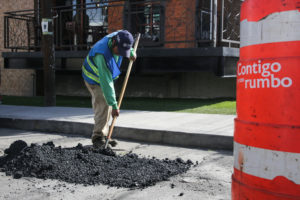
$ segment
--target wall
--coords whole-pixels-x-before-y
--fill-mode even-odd
[[[110,33],[118,30],[123,29],[123,8],[122,6],[116,6],[122,3],[123,2],[114,2],[109,4],[112,5],[112,7],[108,7],[108,33]]]
[[[3,59],[0,55],[0,94],[5,95],[29,96],[34,93],[33,86],[33,76],[35,76],[34,70],[27,70],[23,69],[21,70],[13,69],[15,70],[8,69],[4,69]],[[26,4],[24,0],[0,0],[0,25],[1,23],[0,30],[0,53],[4,51],[11,51],[8,49],[4,49],[4,12],[20,10],[31,9],[34,7],[33,0],[26,0]]]
[[[235,78],[223,78],[215,76],[212,72],[191,72],[187,73],[175,73],[153,74],[144,75],[140,74],[131,74],[128,83],[125,94],[125,97],[137,97],[170,98],[197,98],[201,99],[226,97],[235,98],[236,80]],[[80,74],[75,75],[56,75],[56,91],[58,95],[83,96],[88,96],[89,94],[85,86]],[[125,73],[116,81],[116,94],[119,95],[124,79]]]
[[[235,86],[236,78],[223,78],[215,76],[212,72],[187,72],[185,73],[154,74],[152,75],[135,75],[131,76],[128,83],[128,87],[126,91],[126,96],[149,97],[172,98],[197,98],[204,99],[208,98],[235,97]],[[120,91],[122,79],[116,89]]]
[[[166,15],[165,22],[165,41],[195,41],[195,26],[196,0],[169,0],[166,4],[165,17]],[[174,43],[166,44],[165,47],[170,48],[182,48],[195,47],[195,43],[194,42],[190,43]]]
[[[56,77],[56,95],[69,96],[88,96],[89,94],[88,90],[86,88],[82,77],[81,74],[77,73],[79,74],[72,74],[68,75],[64,74],[57,74]]]

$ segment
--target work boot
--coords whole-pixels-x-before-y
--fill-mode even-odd
[[[104,147],[105,143],[105,138],[103,137],[99,137],[97,138],[92,141],[93,145],[93,148],[98,149],[102,147]]]
[[[118,144],[117,140],[111,139],[109,139],[109,144],[113,147],[117,146]]]

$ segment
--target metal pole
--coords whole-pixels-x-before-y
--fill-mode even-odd
[[[217,45],[217,22],[218,22],[217,18],[217,14],[218,10],[217,11],[218,4],[218,0],[212,0],[213,2],[213,46],[216,47]]]
[[[42,48],[43,58],[44,80],[44,105],[47,106],[55,106],[56,104],[55,82],[55,51],[54,46],[53,27],[53,23],[51,10],[52,6],[52,1],[47,0],[43,0],[41,1],[42,19],[42,31],[43,35],[42,36]]]

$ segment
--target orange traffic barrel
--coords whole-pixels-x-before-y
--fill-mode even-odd
[[[235,120],[234,141],[234,169],[232,177],[232,200],[242,199],[255,200],[300,199],[300,0],[245,0],[242,4],[241,8],[240,29],[241,27],[240,59],[237,65],[237,116]]]

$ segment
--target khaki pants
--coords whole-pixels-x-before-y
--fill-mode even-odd
[[[103,136],[107,136],[109,131],[109,122],[111,114],[112,108],[112,107],[108,105],[105,99],[104,95],[100,86],[98,85],[94,85],[90,84],[85,81],[85,84],[90,93],[92,97],[92,105],[94,113],[94,120],[95,122],[92,137],[92,141],[93,141],[97,138],[102,138]]]

